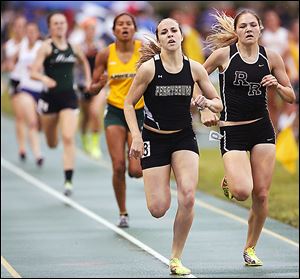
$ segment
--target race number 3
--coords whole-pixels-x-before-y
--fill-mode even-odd
[[[150,155],[150,141],[145,141],[144,144],[144,152],[142,158],[149,157]]]

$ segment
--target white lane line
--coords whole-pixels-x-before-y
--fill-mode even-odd
[[[2,255],[1,257],[1,264],[8,272],[13,278],[22,278],[19,274],[6,260]]]
[[[77,210],[87,216],[99,223],[100,223],[126,239],[168,266],[169,264],[169,260],[154,250],[137,239],[116,226],[105,219],[86,208],[55,190],[46,184],[37,179],[3,158],[1,156],[1,166],[21,177],[32,185],[38,188],[54,197]],[[198,278],[193,275],[185,276],[187,278]]]
[[[203,202],[198,199],[196,199],[196,204],[197,204],[201,207],[205,208],[216,213],[244,224],[248,226],[248,220],[242,218],[236,215],[230,213],[226,211],[215,207],[207,203]],[[288,243],[294,246],[299,248],[299,243],[296,242],[286,237],[272,231],[268,229],[264,228],[263,227],[262,232],[280,240]]]
[[[211,204],[202,201],[196,198],[195,203],[197,205],[211,211],[215,213],[226,217],[234,220],[248,226],[248,220],[245,219],[233,214],[229,212],[211,205]],[[94,164],[111,170],[111,163],[102,159],[99,161],[92,160],[90,157],[83,152],[81,150],[77,149],[77,154],[82,158],[90,162],[92,161],[93,163]],[[264,229],[263,227],[262,232],[280,240],[287,243],[299,248],[299,243],[292,240],[286,237],[265,228]],[[171,194],[175,197],[177,197],[177,191],[173,189],[171,189]],[[142,181],[141,179],[141,183],[143,183]]]

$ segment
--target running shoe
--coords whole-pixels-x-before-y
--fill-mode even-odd
[[[27,161],[26,160],[26,153],[24,152],[20,152],[19,155],[20,160],[23,162]]]
[[[64,186],[65,190],[64,191],[64,195],[68,197],[72,195],[73,190],[73,186],[71,182],[67,181],[68,182],[65,182]]]
[[[243,255],[245,263],[245,265],[250,266],[262,266],[263,264],[263,263],[256,255],[254,246],[250,247],[248,247],[248,248],[244,250]]]
[[[97,146],[93,146],[90,150],[89,155],[90,153],[90,155],[93,159],[98,160],[101,158],[102,154],[101,149]]]
[[[89,153],[90,136],[89,134],[82,134],[81,137],[82,146],[84,151],[88,153]]]
[[[44,158],[42,157],[41,157],[36,160],[36,164],[38,167],[42,167],[42,166],[44,162]]]
[[[118,225],[118,227],[123,228],[128,228],[129,226],[129,216],[127,215],[120,215]]]
[[[96,160],[99,160],[102,154],[100,147],[99,138],[99,132],[96,132],[92,134],[91,137],[90,145],[91,145],[89,149],[89,153],[92,158]]]
[[[224,176],[223,180],[222,178],[221,186],[225,196],[226,197],[230,200],[232,200],[234,197],[229,190],[228,183],[225,176]]]
[[[170,261],[169,265],[170,269],[170,274],[175,275],[187,275],[191,274],[191,270],[183,266],[181,262],[178,258],[172,258]]]

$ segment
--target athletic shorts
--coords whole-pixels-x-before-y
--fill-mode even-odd
[[[52,93],[50,94],[46,92],[43,92],[38,102],[38,106],[37,109],[40,114],[46,114],[57,113],[64,109],[78,109],[78,100],[76,94],[73,92],[68,94]]]
[[[11,96],[13,96],[20,92],[18,89],[18,84],[19,86],[20,81],[12,79],[11,78],[9,82],[10,88],[10,92],[9,92]]]
[[[182,130],[178,132],[170,134],[161,134],[153,132],[143,127],[142,136],[144,144],[144,153],[141,162],[142,168],[143,170],[149,168],[163,166],[171,164],[171,159],[172,153],[181,150],[189,150],[199,154],[198,146],[196,136],[191,126]]]
[[[33,97],[36,103],[38,103],[38,99],[39,100],[41,96],[41,92],[32,91],[32,90],[24,88],[20,88],[20,92],[24,92],[27,93]]]
[[[129,129],[129,128],[126,121],[123,109],[120,109],[109,104],[107,104],[107,107],[105,112],[104,123],[105,128],[106,128],[111,125],[116,125],[125,127],[128,131]],[[143,109],[139,109],[135,111],[138,123],[138,125],[141,131],[143,125],[144,119],[144,111]]]
[[[220,132],[223,137],[221,138],[220,143],[220,149],[223,157],[226,152],[234,150],[249,151],[256,145],[263,143],[275,144],[276,138],[275,132],[271,121],[267,116],[261,119],[249,124],[241,125],[234,126],[220,127]]]

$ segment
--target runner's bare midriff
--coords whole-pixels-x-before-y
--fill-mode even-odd
[[[162,134],[170,134],[175,133],[180,131],[182,130],[161,130],[151,127],[146,124],[142,125],[145,126],[143,127],[151,131]]]
[[[222,127],[230,126],[243,125],[252,123],[257,121],[263,118],[257,118],[259,119],[244,121],[219,121],[219,126]]]

